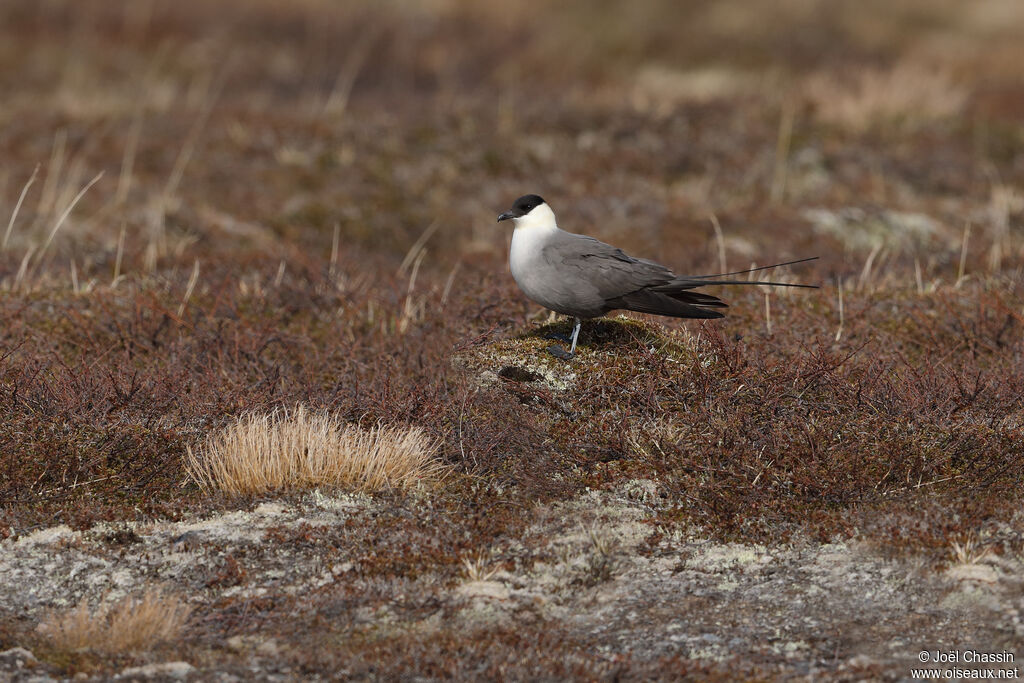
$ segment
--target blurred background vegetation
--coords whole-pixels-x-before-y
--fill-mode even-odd
[[[0,281],[69,273],[71,260],[83,281],[111,273],[122,243],[120,274],[192,266],[194,259],[330,255],[336,225],[341,252],[354,249],[399,260],[433,222],[424,272],[470,255],[498,268],[508,236],[493,225],[493,216],[521,193],[544,194],[570,231],[593,232],[642,253],[658,253],[681,269],[707,269],[716,259],[709,215],[721,219],[730,259],[740,263],[821,252],[828,272],[857,272],[875,246],[912,278],[914,257],[929,271],[957,262],[966,222],[976,225],[970,257],[997,271],[1004,256],[1020,260],[1020,239],[1009,244],[1009,231],[1020,231],[1024,89],[1021,74],[1024,7],[1014,0],[918,0],[847,2],[828,0],[567,3],[538,0],[509,4],[445,1],[399,2],[141,1],[132,3],[48,1],[4,3],[0,11],[0,85],[5,97],[0,113],[0,213],[8,217],[37,164],[40,170],[9,230],[0,261]],[[84,185],[103,174],[55,231],[56,225]]]

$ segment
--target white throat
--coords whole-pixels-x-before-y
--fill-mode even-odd
[[[554,213],[546,203],[542,203],[531,210],[527,215],[513,219],[515,226],[515,235],[522,231],[529,232],[534,232],[558,230]]]
[[[533,291],[532,280],[536,272],[537,263],[543,261],[542,252],[548,241],[559,232],[553,211],[545,204],[540,204],[526,215],[514,219],[515,226],[512,238],[509,259],[510,269],[515,280],[528,296],[537,301],[540,294]]]

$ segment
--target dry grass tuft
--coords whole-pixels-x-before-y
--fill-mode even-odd
[[[192,610],[179,597],[152,590],[140,598],[126,598],[114,605],[91,610],[84,599],[72,610],[52,613],[39,624],[38,631],[57,649],[67,651],[88,649],[110,653],[120,653],[146,650],[160,643],[179,639]]]
[[[992,554],[992,548],[989,546],[985,546],[975,534],[968,534],[961,540],[953,540],[951,544],[950,553],[956,564],[961,565],[966,565],[979,564]]]
[[[433,458],[436,446],[421,429],[379,425],[370,429],[344,423],[336,416],[324,411],[309,411],[303,405],[291,410],[274,411],[268,414],[245,414],[230,426],[210,435],[199,451],[187,450],[186,465],[191,477],[205,490],[216,489],[232,495],[244,495],[288,488],[303,488],[325,485],[373,491],[391,488],[406,488],[439,475],[442,466]]]
[[[488,555],[481,553],[471,557],[463,557],[462,562],[465,577],[471,582],[482,581],[488,581],[498,573],[501,569],[501,565],[491,561]]]

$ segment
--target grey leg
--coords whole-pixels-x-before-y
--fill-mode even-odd
[[[546,350],[559,359],[569,361],[574,357],[574,353],[577,343],[578,336],[581,328],[581,320],[574,317],[575,323],[571,337],[563,340],[566,341],[571,341],[571,347],[568,352],[562,347],[558,345],[550,345]]]
[[[571,347],[568,354],[572,355],[574,353],[577,343],[578,336],[581,328],[581,319],[575,317],[575,326],[572,333],[571,342]]]

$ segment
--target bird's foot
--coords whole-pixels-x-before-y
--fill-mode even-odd
[[[566,361],[570,361],[574,357],[574,353],[567,352],[561,345],[551,345],[546,348],[547,352],[559,359]]]

